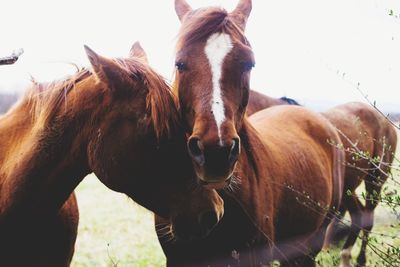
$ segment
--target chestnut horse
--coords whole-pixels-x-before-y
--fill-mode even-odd
[[[330,109],[322,113],[339,131],[346,157],[345,180],[343,191],[343,198],[342,203],[338,210],[339,216],[329,228],[326,238],[325,244],[329,245],[337,228],[337,224],[346,211],[350,211],[351,223],[350,233],[346,240],[341,253],[341,267],[350,267],[351,250],[362,228],[363,235],[360,253],[357,259],[357,266],[365,266],[366,260],[366,248],[368,244],[368,236],[373,226],[374,210],[379,202],[379,196],[383,185],[388,177],[397,144],[397,136],[394,128],[388,120],[376,110],[367,104],[356,102],[351,102]],[[260,110],[276,105],[282,105],[277,101],[271,101],[271,97],[252,91],[251,90],[247,113],[250,115]],[[356,188],[362,183],[363,180],[365,184],[366,194],[365,198],[366,206],[361,203],[355,192]],[[380,163],[373,163],[378,159]]]
[[[178,123],[178,114],[169,88],[162,78],[147,65],[144,52],[136,43],[127,59],[106,59],[85,47],[93,70],[84,69],[63,81],[57,81],[50,84],[34,84],[19,103],[0,119],[1,130],[0,215],[0,266],[69,266],[74,248],[78,215],[75,199],[72,193],[75,188],[86,175],[92,172],[110,189],[127,194],[130,198],[159,215],[174,221],[183,212],[187,218],[193,219],[195,225],[206,232],[223,216],[223,201],[214,190],[193,187],[191,183],[194,174],[186,148],[184,134]]]
[[[239,205],[233,208],[225,204],[225,217],[209,236],[217,238],[218,234],[228,228],[236,229],[236,244],[221,240],[217,249],[224,256],[230,257],[229,249],[239,251],[233,255],[240,260],[240,265],[248,266],[266,263],[276,258],[281,261],[281,266],[315,266],[314,257],[322,248],[325,230],[331,220],[330,213],[340,204],[343,182],[343,167],[344,152],[326,142],[340,143],[340,139],[334,127],[322,116],[300,107],[290,106],[282,106],[268,109],[248,120],[245,113],[249,97],[249,84],[250,72],[254,64],[254,56],[250,45],[243,32],[251,9],[251,0],[241,0],[235,10],[229,13],[220,8],[205,8],[194,10],[183,0],[175,0],[176,12],[182,23],[177,46],[176,64],[177,70],[174,89],[178,98],[188,137],[187,146],[195,170],[201,184],[208,188],[227,189],[222,191],[225,203],[233,198]],[[244,238],[241,234],[242,229],[248,227],[240,224],[233,216],[228,218],[228,209],[242,210],[258,230],[258,234]],[[199,250],[204,240],[176,247],[175,253],[187,258]]]

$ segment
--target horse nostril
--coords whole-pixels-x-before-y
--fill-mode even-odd
[[[201,213],[198,218],[200,227],[208,232],[210,231],[217,225],[218,221],[218,217],[215,211],[207,211],[202,213]]]
[[[234,138],[232,141],[232,143],[229,156],[229,160],[231,164],[232,164],[237,161],[238,158],[240,153],[240,139],[238,138]]]
[[[200,140],[201,139],[199,139],[195,137],[190,137],[187,144],[189,153],[190,155],[200,166],[204,165],[205,161],[203,150],[204,148]]]

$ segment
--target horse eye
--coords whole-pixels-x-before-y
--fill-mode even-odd
[[[183,71],[187,70],[187,67],[185,63],[181,62],[176,62],[175,64],[176,68],[179,72],[183,72]]]
[[[247,72],[252,70],[253,67],[254,69],[255,63],[251,62],[243,62],[242,65],[244,71]]]

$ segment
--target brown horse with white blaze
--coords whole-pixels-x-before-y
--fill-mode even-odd
[[[205,8],[194,10],[183,0],[175,0],[175,9],[182,23],[177,47],[176,64],[177,70],[174,88],[179,99],[180,108],[188,134],[188,149],[199,180],[207,187],[220,189],[226,203],[235,200],[239,205],[233,208],[225,203],[225,216],[210,236],[215,237],[226,228],[235,228],[240,232],[243,226],[238,224],[234,216],[228,217],[228,210],[242,211],[247,214],[251,224],[256,227],[259,233],[239,242],[236,247],[229,242],[220,241],[220,256],[230,257],[226,252],[229,248],[238,250],[241,255],[240,264],[244,266],[256,266],[276,258],[281,261],[281,266],[315,266],[314,256],[321,250],[325,231],[331,219],[331,212],[340,204],[343,182],[343,168],[344,152],[329,144],[327,140],[340,143],[340,138],[332,125],[320,115],[300,107],[282,106],[266,110],[249,120],[245,115],[250,93],[249,87],[250,73],[255,61],[250,44],[244,35],[245,25],[251,9],[251,0],[241,0],[236,8],[230,13],[220,8]],[[181,249],[181,255],[189,255],[191,250],[198,248],[197,243],[193,242]],[[303,198],[305,194],[313,203],[312,209]],[[234,189],[223,187],[235,183]]]
[[[180,106],[184,114],[190,136],[188,140],[188,148],[199,178],[206,183],[219,183],[227,179],[231,176],[240,152],[240,139],[238,135],[248,98],[248,87],[251,69],[254,65],[254,57],[250,46],[243,34],[247,16],[251,9],[244,1],[232,13],[221,16],[221,9],[201,9],[193,11],[184,1],[176,1],[176,12],[183,23],[177,48],[176,65],[178,72],[176,79]],[[199,30],[194,30],[194,19],[198,25]],[[199,18],[205,18],[202,23]],[[230,73],[229,78],[225,73]]]
[[[73,190],[87,174],[94,172],[101,182],[111,189],[126,194],[141,205],[174,222],[183,213],[197,228],[206,232],[223,216],[223,201],[215,191],[202,188],[193,188],[192,181],[194,174],[186,148],[184,133],[179,126],[177,110],[168,85],[145,61],[145,54],[139,45],[135,43],[128,58],[120,59],[108,59],[97,54],[86,46],[86,51],[92,66],[92,70],[84,69],[62,81],[45,84],[34,83],[21,101],[0,119],[1,164],[0,171],[0,265],[11,267],[33,266],[50,267],[69,267],[74,248],[78,215]]]

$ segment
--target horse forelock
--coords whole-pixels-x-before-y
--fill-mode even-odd
[[[239,38],[241,42],[250,45],[242,30],[229,15],[229,14],[225,9],[218,7],[209,7],[207,8],[202,8],[192,11],[185,19],[178,35],[177,50],[178,51],[183,47],[191,45],[198,42],[205,42],[212,34],[221,32],[236,36],[234,38]]]
[[[133,79],[140,80],[148,91],[146,98],[146,104],[147,110],[151,115],[151,120],[157,136],[158,138],[171,135],[174,128],[179,122],[177,109],[172,92],[168,84],[163,77],[153,70],[148,64],[136,59],[116,59],[115,62],[129,74]]]

